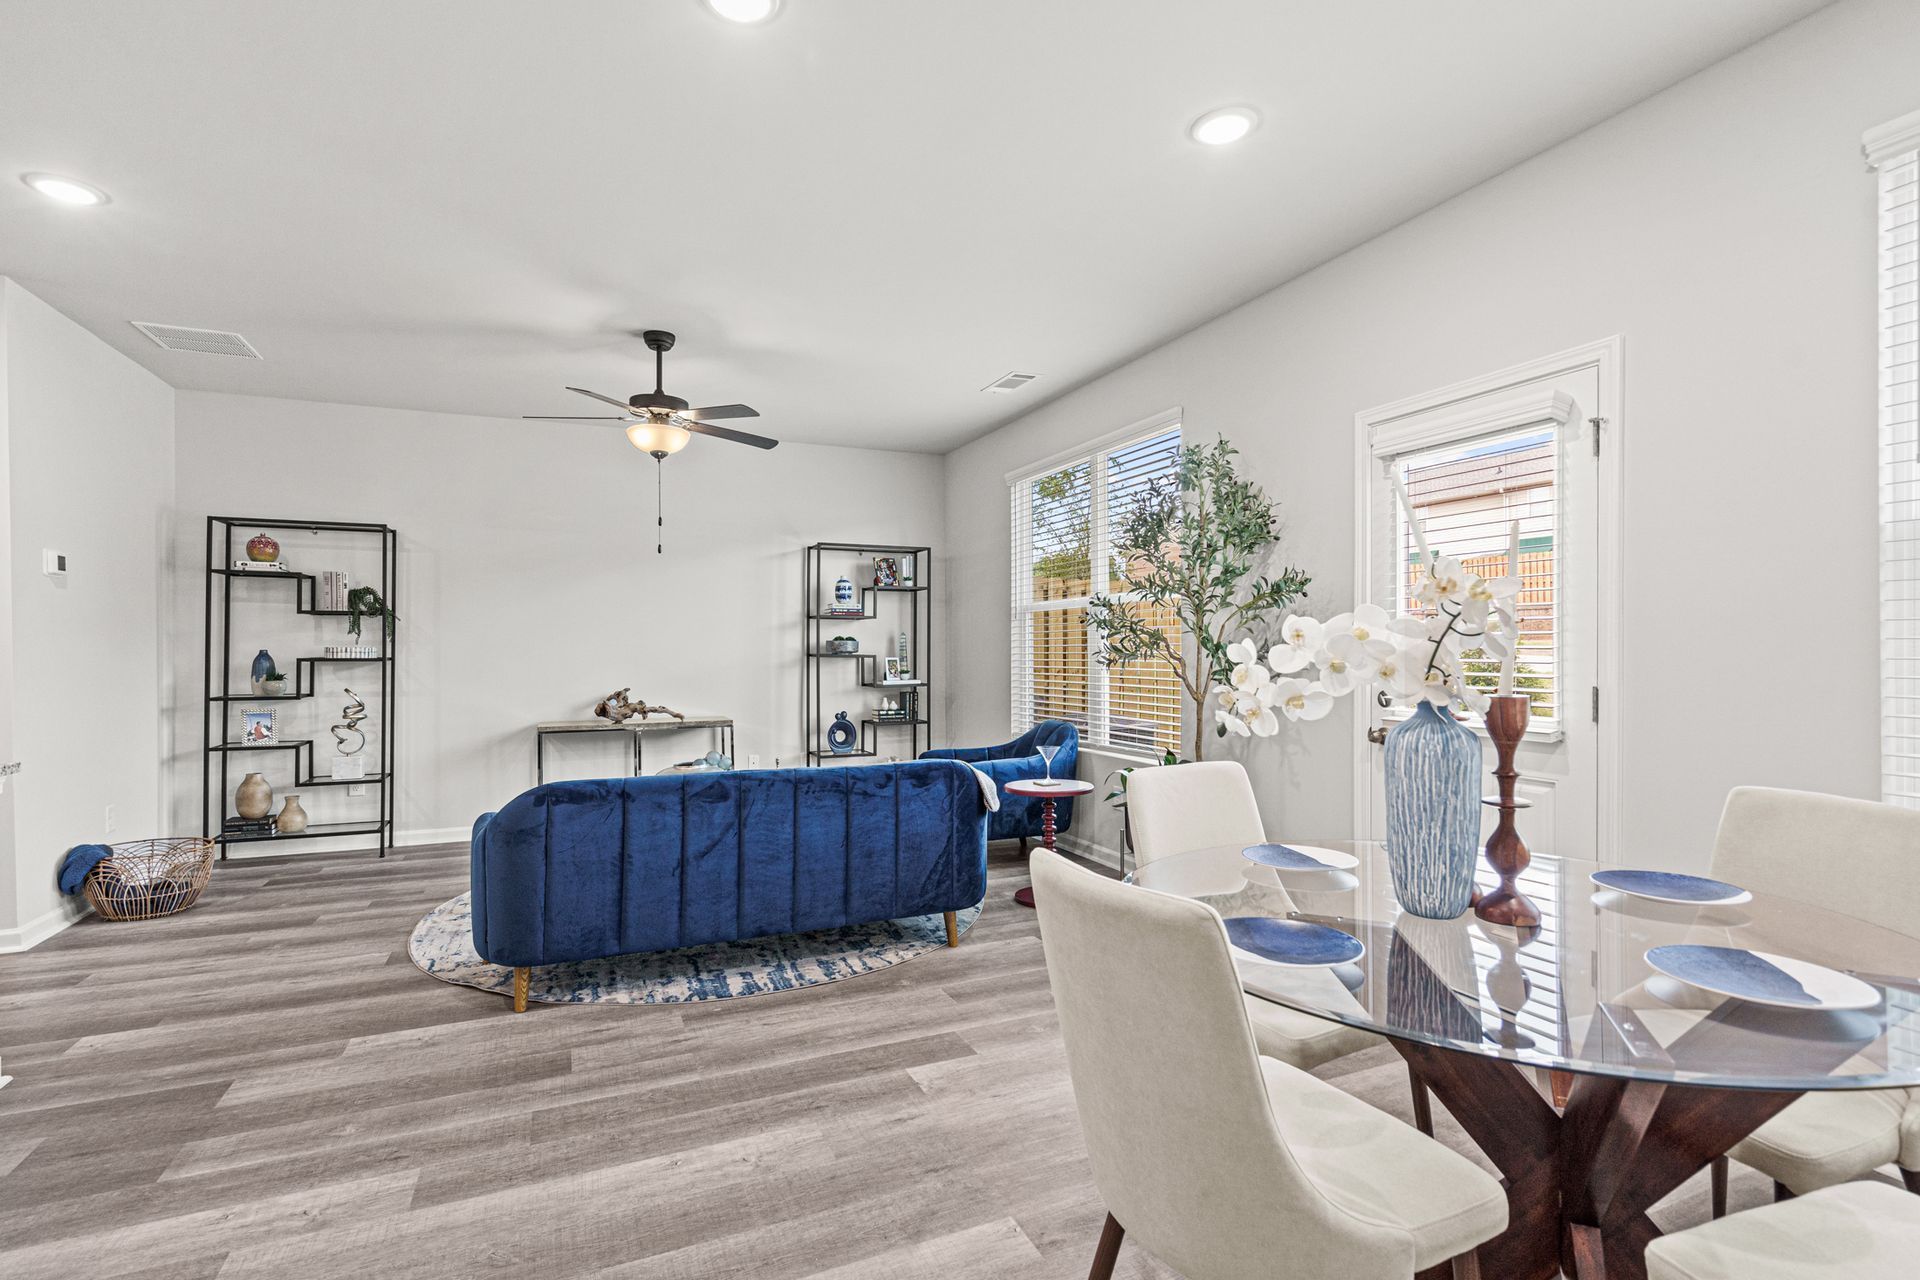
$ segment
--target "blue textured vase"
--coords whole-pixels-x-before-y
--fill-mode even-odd
[[[1426,918],[1452,919],[1470,906],[1481,825],[1482,748],[1477,735],[1430,703],[1423,702],[1414,714],[1388,732],[1385,743],[1386,849],[1395,896],[1407,911]]]
[[[251,679],[256,682],[263,680],[272,672],[277,669],[275,663],[268,650],[263,648],[256,656],[251,666]]]

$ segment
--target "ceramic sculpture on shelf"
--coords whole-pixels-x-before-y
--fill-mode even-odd
[[[285,799],[282,810],[277,818],[277,832],[282,835],[304,832],[308,827],[309,818],[300,803],[299,794],[289,794]]]
[[[841,575],[834,584],[834,608],[841,610],[850,610],[854,605],[854,588],[850,579]]]
[[[267,563],[278,562],[280,547],[276,540],[263,532],[255,535],[246,544],[246,549],[249,559],[256,562]]]
[[[350,700],[342,709],[343,722],[331,726],[337,752],[344,756],[350,756],[364,749],[367,744],[366,734],[359,726],[368,718],[364,702],[349,688],[342,689]]]
[[[258,820],[267,817],[271,810],[273,792],[260,773],[252,772],[246,774],[236,790],[234,798],[235,810],[239,817],[249,820]]]
[[[828,744],[833,753],[837,755],[851,754],[857,739],[857,731],[844,710],[836,713],[833,721],[827,731]]]

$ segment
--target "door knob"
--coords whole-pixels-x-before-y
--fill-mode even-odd
[[[1367,740],[1376,745],[1385,745],[1388,729],[1384,726],[1377,726],[1370,729],[1367,733]]]

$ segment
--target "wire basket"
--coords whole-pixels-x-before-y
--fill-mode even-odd
[[[126,921],[155,919],[183,910],[198,900],[210,879],[216,849],[213,842],[202,837],[137,841],[112,845],[113,853],[91,869],[82,886],[85,898],[99,916],[107,920]]]

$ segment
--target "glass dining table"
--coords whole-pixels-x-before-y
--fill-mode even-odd
[[[1431,920],[1405,913],[1394,898],[1385,852],[1377,843],[1317,842],[1293,847],[1352,855],[1349,869],[1290,871],[1255,863],[1236,845],[1165,857],[1136,869],[1129,883],[1207,903],[1225,918],[1260,917],[1321,923],[1357,938],[1365,950],[1349,964],[1289,968],[1235,949],[1239,978],[1248,994],[1385,1037],[1502,1172],[1509,1197],[1509,1228],[1480,1250],[1484,1274],[1510,1280],[1545,1280],[1562,1272],[1584,1280],[1644,1278],[1643,1249],[1658,1233],[1646,1210],[1794,1100],[1809,1092],[1920,1086],[1920,940],[1786,897],[1757,893],[1738,905],[1698,907],[1631,897],[1593,884],[1594,863],[1536,855],[1518,883],[1543,916],[1538,929],[1482,923],[1470,911],[1455,920]],[[1676,944],[1739,948],[1810,962],[1857,977],[1878,993],[1873,1006],[1837,1011],[1784,1008],[1716,995],[1663,974],[1647,960],[1650,949]],[[1481,888],[1498,883],[1483,864]]]

